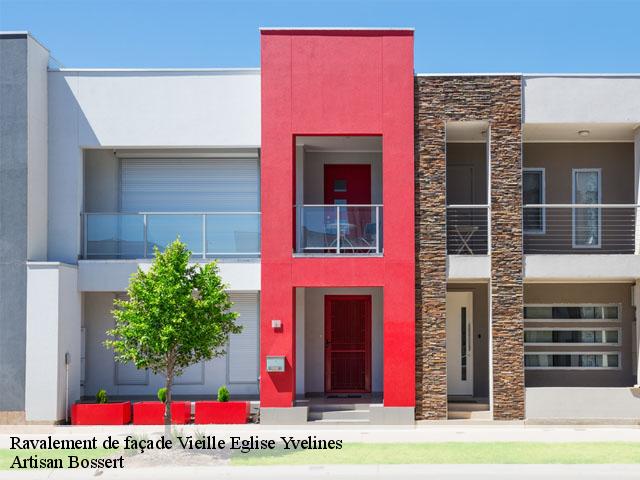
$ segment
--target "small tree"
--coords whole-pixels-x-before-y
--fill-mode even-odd
[[[139,269],[131,278],[128,289],[129,300],[114,300],[115,328],[106,333],[113,338],[105,341],[105,346],[114,349],[116,361],[123,363],[131,362],[139,369],[149,369],[155,373],[163,373],[165,377],[166,398],[164,419],[167,432],[171,423],[171,390],[174,378],[182,373],[185,368],[195,363],[223,355],[230,334],[240,333],[242,328],[235,323],[238,314],[230,311],[232,305],[219,274],[216,262],[199,265],[189,265],[191,253],[178,238],[162,252],[154,248],[155,258],[148,272]]]

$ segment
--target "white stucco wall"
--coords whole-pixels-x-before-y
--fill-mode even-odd
[[[79,279],[78,284],[79,290],[83,292],[122,292],[126,291],[131,275],[137,271],[138,266],[144,269],[148,269],[152,260],[141,261],[131,260],[80,260],[78,264]],[[250,259],[252,260],[224,261],[219,262],[219,270],[222,278],[232,291],[260,291],[261,264],[259,259]]]
[[[82,149],[106,147],[123,148],[210,148],[257,147],[260,143],[260,76],[257,70],[239,71],[164,72],[126,71],[53,71],[48,74],[49,170],[49,226],[48,233],[49,259],[75,264],[80,250],[80,217],[83,187]]]
[[[640,122],[640,76],[525,76],[523,96],[524,104],[523,118],[525,123],[631,123]]]
[[[77,272],[76,267],[57,263],[28,263],[27,268],[27,326],[25,403],[26,417],[28,421],[43,422],[55,422],[66,418],[66,407],[80,398],[81,296],[77,289]],[[68,391],[64,356],[69,353],[68,378]]]
[[[47,66],[49,58],[49,52],[32,38],[27,36],[27,80],[28,140],[27,197],[27,259],[34,261],[47,261],[47,173],[48,147]]]
[[[636,255],[613,254],[607,255],[571,254],[560,254],[556,255],[524,255],[524,277],[527,282],[562,281],[566,282],[575,281],[585,281],[589,282],[598,281],[635,281],[640,271],[640,256]]]
[[[305,363],[304,368],[304,384],[306,393],[319,393],[324,392],[324,300],[325,295],[372,295],[372,362],[371,366],[372,384],[372,392],[382,392],[383,388],[383,292],[381,288],[304,288],[304,295],[305,299],[304,332],[305,343],[304,348]]]

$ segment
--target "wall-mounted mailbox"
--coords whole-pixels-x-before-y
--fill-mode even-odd
[[[266,372],[285,372],[285,356],[266,356]]]

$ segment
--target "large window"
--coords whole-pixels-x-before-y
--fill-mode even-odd
[[[583,344],[600,344],[619,345],[620,331],[617,329],[578,329],[560,328],[556,329],[538,328],[529,328],[525,330],[525,344],[542,345]]]
[[[573,248],[599,248],[601,245],[601,209],[596,207],[592,208],[587,207],[573,208]],[[590,204],[601,204],[601,174],[600,169],[573,169],[572,189],[573,203],[585,205]]]
[[[523,204],[528,205],[545,204],[545,172],[544,168],[528,168],[523,170]],[[545,212],[543,208],[525,208],[523,219],[525,233],[539,233],[541,234],[545,232]]]
[[[622,332],[620,327],[621,307],[615,304],[566,304],[544,305],[527,304],[524,308],[525,328],[524,332],[525,354],[525,369],[620,369]],[[567,347],[580,347],[578,351],[562,351]],[[545,351],[542,347],[552,347],[552,351]]]
[[[527,305],[524,309],[524,316],[525,320],[545,321],[578,321],[582,320],[589,321],[595,320],[600,321],[615,321],[619,320],[619,305]]]
[[[585,353],[579,352],[542,352],[538,353],[525,353],[525,369],[616,369],[620,368],[620,354],[616,352],[589,352]]]

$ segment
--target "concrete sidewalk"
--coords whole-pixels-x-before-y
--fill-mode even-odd
[[[332,479],[381,479],[396,480],[401,477],[405,480],[420,479],[473,480],[511,480],[515,478],[519,480],[548,479],[581,480],[640,479],[640,466],[614,465],[359,465],[355,466],[229,467],[172,467],[103,471],[71,471],[67,470],[18,472],[16,473],[0,472],[0,479],[88,479],[95,478],[145,480],[176,479],[187,478],[191,480],[206,479],[234,479],[242,480],[265,479],[269,480]]]

